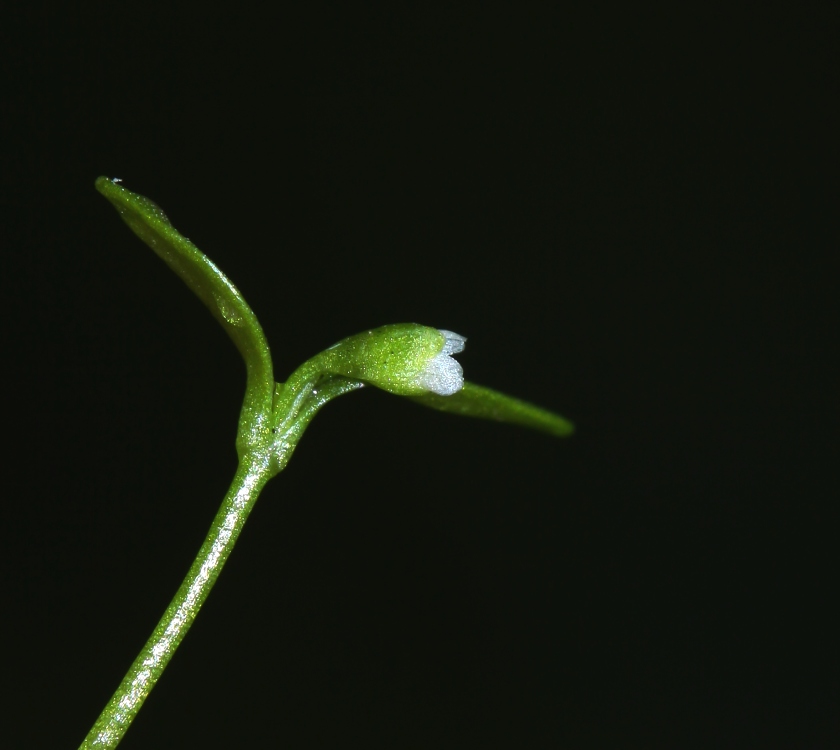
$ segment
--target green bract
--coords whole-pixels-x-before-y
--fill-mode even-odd
[[[131,229],[168,264],[208,308],[230,336],[244,360],[248,379],[236,439],[240,466],[190,570],[152,634],[80,748],[116,748],[191,625],[216,580],[264,484],[284,468],[307,425],[322,406],[334,398],[369,384],[437,410],[527,426],[558,436],[571,435],[574,426],[560,416],[536,406],[464,381],[461,366],[451,357],[464,349],[464,336],[416,324],[394,324],[371,330],[346,338],[303,364],[283,383],[275,383],[269,347],[258,320],[238,290],[198,248],[174,229],[161,209],[151,201],[124,188],[116,181],[100,176],[95,186],[114,206]]]

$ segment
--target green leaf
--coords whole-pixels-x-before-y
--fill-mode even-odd
[[[268,344],[257,318],[238,290],[214,263],[207,258],[197,247],[174,228],[162,210],[152,201],[121,186],[116,181],[100,176],[96,181],[96,189],[112,203],[128,226],[173,270],[202,301],[230,336],[245,361],[248,378],[244,410],[253,416],[260,410],[270,409],[274,390],[273,370]],[[149,298],[154,300],[154,293],[150,293]]]
[[[515,424],[531,428],[557,436],[568,436],[574,433],[574,424],[559,415],[532,404],[506,395],[482,386],[467,382],[462,389],[453,395],[443,396],[431,392],[410,398],[415,402],[437,410],[468,416]]]

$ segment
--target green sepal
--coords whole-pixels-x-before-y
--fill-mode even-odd
[[[313,360],[314,366],[320,371],[366,382],[396,395],[410,396],[423,394],[425,390],[418,382],[422,373],[434,357],[440,353],[445,341],[443,334],[436,329],[412,323],[390,324],[348,337],[317,355]]]
[[[152,201],[123,187],[107,177],[99,177],[96,181],[96,189],[111,202],[131,230],[157,254],[186,284],[201,300],[219,322],[237,347],[245,362],[248,380],[241,424],[249,432],[257,428],[260,413],[270,413],[275,385],[271,357],[267,341],[257,318],[238,290],[218,267],[203,254],[197,247],[174,228],[162,210]]]
[[[574,424],[557,414],[541,408],[531,403],[514,398],[482,386],[466,382],[463,388],[453,395],[442,396],[429,392],[422,395],[409,397],[414,401],[424,406],[461,415],[514,424],[538,430],[556,436],[568,436],[574,433]]]

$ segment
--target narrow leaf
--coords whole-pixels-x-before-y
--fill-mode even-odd
[[[415,402],[437,410],[468,416],[515,424],[531,428],[557,436],[568,436],[574,432],[574,425],[559,415],[532,404],[506,395],[482,386],[467,382],[462,389],[453,395],[443,396],[431,392],[418,396],[411,397]]]
[[[274,387],[272,366],[268,344],[257,318],[238,290],[214,263],[207,258],[197,247],[174,228],[162,210],[152,201],[123,187],[109,178],[99,177],[96,181],[96,188],[112,203],[128,226],[173,270],[202,301],[226,331],[244,358],[248,374],[248,390],[245,402],[256,408],[258,402],[271,405]]]

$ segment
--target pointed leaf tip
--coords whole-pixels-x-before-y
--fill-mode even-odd
[[[449,396],[442,396],[431,393],[411,397],[417,403],[438,410],[473,417],[514,424],[547,433],[559,437],[571,436],[575,430],[573,423],[555,413],[525,401],[511,397],[488,388],[467,382],[461,390]]]
[[[247,400],[257,400],[270,404],[273,397],[274,385],[271,360],[267,342],[257,318],[240,293],[223,272],[190,241],[175,229],[162,209],[152,201],[123,187],[117,180],[101,176],[95,182],[96,189],[109,200],[132,231],[162,259],[202,301],[230,336],[245,360],[249,382]]]

